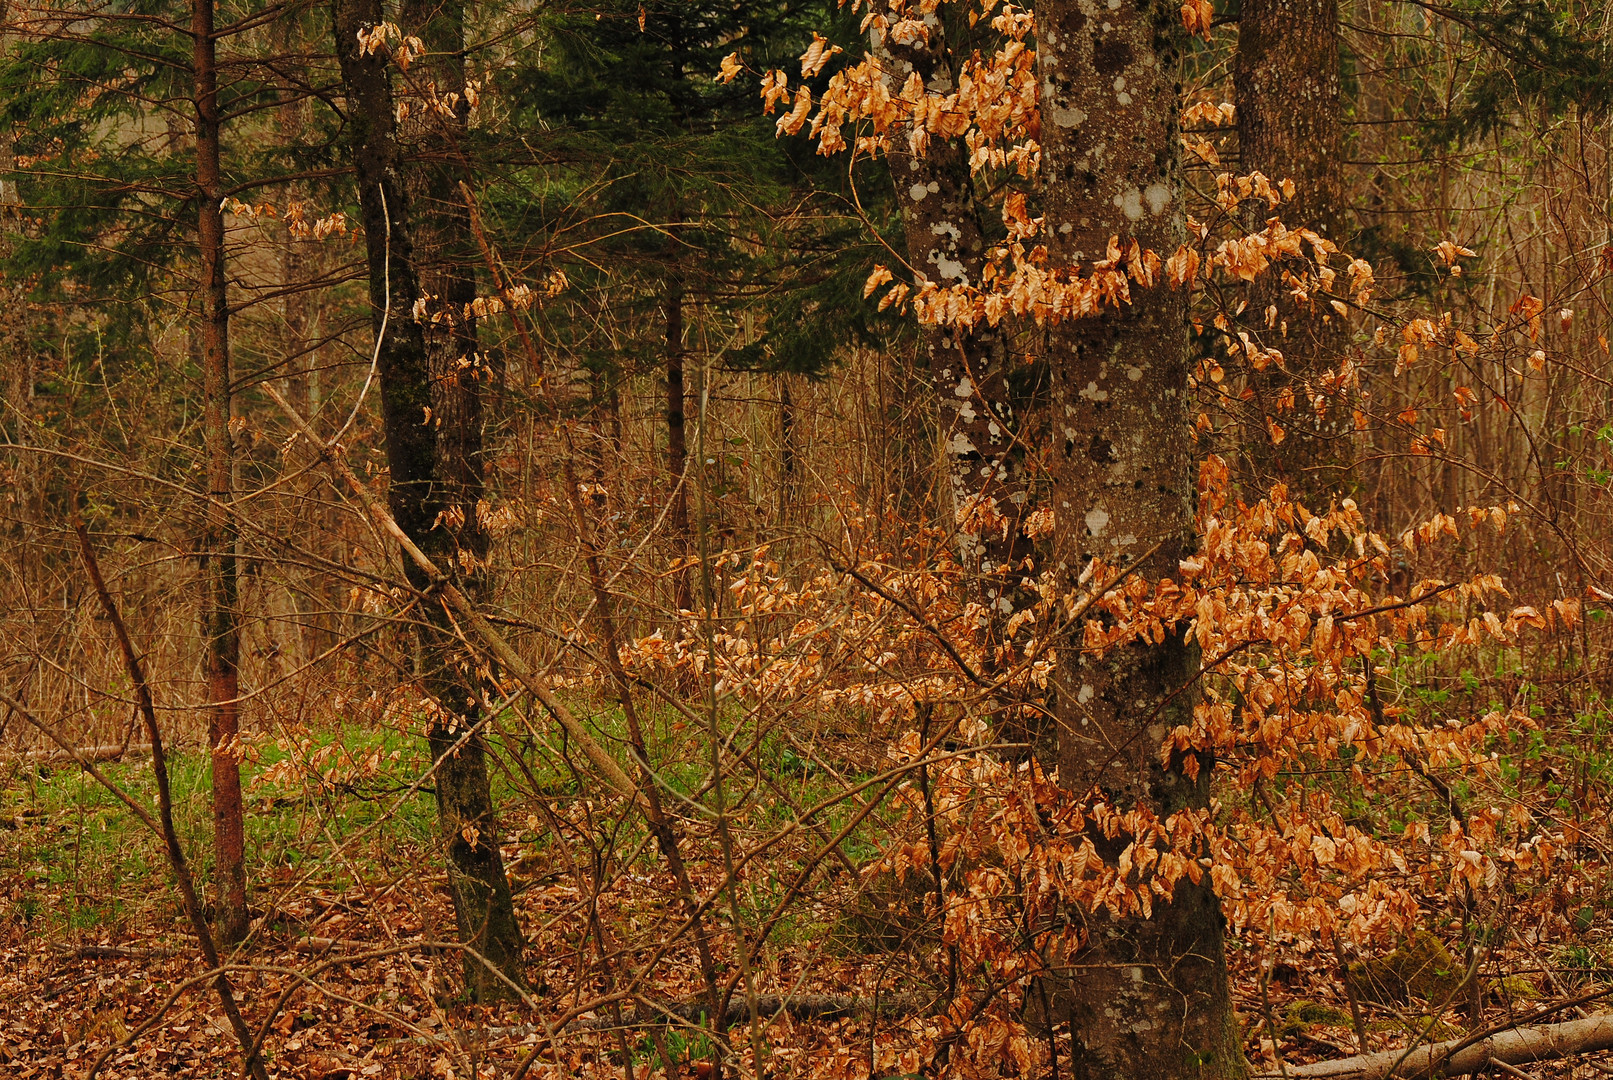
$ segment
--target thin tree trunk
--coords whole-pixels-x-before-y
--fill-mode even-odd
[[[317,427],[318,393],[308,284],[318,265],[318,248],[307,239],[287,234],[280,246],[280,277],[285,293],[280,356],[287,399],[297,411]],[[312,567],[302,569],[290,583],[291,601],[300,625],[301,660],[305,663],[336,643],[327,614],[332,606],[326,591],[326,574]],[[277,132],[283,147],[291,148],[313,124],[312,98],[295,88],[288,90],[275,115]],[[324,525],[317,501],[310,496],[301,502],[287,527],[289,533],[305,536],[309,550],[317,550]],[[288,17],[276,21],[276,47],[287,58],[296,57],[302,44],[299,19]],[[302,202],[307,194],[304,184],[294,183],[287,187],[287,203]],[[299,64],[293,67],[298,81],[306,81],[306,70]]]
[[[643,794],[646,821],[676,882],[685,915],[693,920],[692,930],[700,971],[707,990],[708,1016],[715,1017],[722,1013],[723,1000],[706,921],[701,917],[697,899],[681,850],[673,819],[666,812],[649,758],[649,751],[635,704],[632,682],[621,662],[615,603],[606,581],[571,458],[564,461],[564,477],[575,517],[604,641],[604,665],[612,683],[628,729],[628,741],[638,765],[640,790]]]
[[[204,960],[212,970],[221,968],[221,960],[207,923],[173,820],[171,790],[161,734],[151,693],[131,638],[108,589],[93,550],[87,530],[80,521],[73,522],[85,568],[113,630],[136,696],[137,711],[145,722],[156,784],[158,818],[154,821],[146,810],[130,801],[129,805],[164,841],[168,861],[180,893],[182,908],[190,921]],[[213,984],[238,1042],[243,1049],[245,1070],[256,1080],[267,1080],[267,1073],[256,1044],[235,999],[233,987],[226,973],[221,971]],[[120,791],[97,772],[93,764],[75,751],[71,754],[82,767],[116,795]],[[90,1067],[93,1074],[118,1045],[114,1041]]]
[[[201,307],[201,342],[209,502],[201,554],[203,588],[202,623],[207,681],[217,899],[216,931],[222,941],[233,943],[244,939],[248,926],[245,873],[243,807],[239,766],[239,595],[235,529],[228,509],[233,487],[231,412],[232,396],[220,156],[220,128],[215,50],[213,0],[192,0],[193,63],[196,118],[196,170]]]
[[[778,406],[780,451],[780,468],[778,522],[781,527],[794,524],[795,507],[799,497],[798,486],[798,437],[796,431],[798,422],[791,387],[791,375],[785,371],[776,376],[779,388]]]
[[[685,289],[681,275],[675,266],[667,278],[665,309],[667,468],[672,501],[668,520],[676,558],[686,562],[690,546],[687,485],[684,481],[687,459],[684,317]],[[693,600],[689,572],[686,567],[672,574],[675,608],[680,611],[691,609]]]
[[[466,573],[462,553],[480,565],[486,556],[486,539],[478,523],[475,502],[480,490],[479,398],[474,409],[456,392],[449,407],[458,428],[444,440],[434,415],[444,398],[433,390],[433,346],[439,361],[459,345],[458,335],[431,342],[413,311],[422,295],[411,223],[411,205],[399,168],[401,162],[386,48],[364,55],[358,43],[359,31],[372,29],[382,18],[378,0],[335,0],[334,25],[348,103],[352,159],[358,183],[367,244],[372,317],[378,339],[380,390],[390,478],[388,508],[404,535],[439,566],[450,567],[461,590],[479,591],[485,586],[479,570]],[[467,725],[476,725],[480,710],[471,672],[476,666],[455,637],[450,618],[434,599],[428,606],[433,626],[422,631],[423,684],[442,709],[427,731],[435,762],[438,805],[459,934],[495,971],[475,956],[466,955],[466,993],[480,1001],[512,993],[499,974],[520,986],[523,943],[501,857],[483,741],[477,734],[459,744]],[[417,563],[406,560],[404,570],[417,590],[430,592],[434,584]],[[461,393],[473,384],[466,378],[456,385]]]
[[[17,167],[14,130],[10,124],[0,125],[0,222],[4,222],[4,231],[10,233],[16,226],[16,219],[20,214],[22,205],[15,174]],[[9,59],[11,50],[12,36],[10,18],[11,6],[8,0],[0,3],[0,56]]]
[[[1295,196],[1275,209],[1288,228],[1309,227],[1342,245],[1342,113],[1337,0],[1244,0],[1240,9],[1238,44],[1233,64],[1241,172],[1261,172],[1274,182],[1292,178]],[[1280,262],[1250,286],[1248,316],[1264,346],[1282,351],[1285,365],[1248,373],[1257,406],[1284,430],[1282,442],[1274,442],[1263,424],[1251,429],[1249,453],[1257,485],[1282,479],[1302,502],[1320,503],[1330,491],[1348,482],[1353,452],[1348,408],[1336,408],[1320,419],[1310,407],[1305,385],[1315,374],[1336,365],[1348,342],[1348,327],[1324,299],[1298,304],[1282,282]],[[1264,228],[1265,203],[1252,199],[1246,227]],[[1296,396],[1293,413],[1278,409],[1279,395],[1291,388]]]
[[[1059,517],[1055,555],[1066,589],[1095,555],[1119,566],[1141,561],[1142,579],[1172,576],[1193,545],[1188,375],[1191,356],[1183,291],[1134,285],[1129,306],[1052,326],[1048,341],[1058,439],[1053,448],[1054,499]],[[1169,256],[1185,236],[1178,140],[1178,60],[1182,34],[1177,5],[1167,0],[1123,0],[1090,18],[1078,0],[1053,0],[1038,7],[1045,227],[1051,265],[1073,266],[1104,258],[1111,236]],[[1081,948],[1052,960],[1064,976],[1059,994],[1071,1020],[1074,1077],[1108,1080],[1200,1080],[1247,1075],[1229,994],[1220,905],[1208,886],[1183,879],[1170,903],[1155,903],[1152,918],[1093,913]],[[1192,718],[1197,653],[1181,631],[1095,659],[1082,654],[1078,626],[1059,653],[1056,698],[1061,783],[1074,792],[1093,792],[1117,808],[1147,807],[1160,815],[1207,806],[1213,761],[1201,753],[1191,781],[1179,755],[1162,766],[1159,752],[1164,735]],[[1113,860],[1130,839],[1096,836],[1098,850]]]

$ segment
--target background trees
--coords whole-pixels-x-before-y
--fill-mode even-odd
[[[145,729],[171,742],[178,838],[215,898],[210,933],[235,946],[236,1053],[303,1070],[475,1071],[457,1027],[487,1024],[493,1063],[561,1074],[913,1075],[1232,1075],[1507,1022],[1526,992],[1560,1004],[1601,966],[1606,551],[1607,136],[1592,12],[1534,4],[1465,9],[1187,4],[809,7],[374,5],[14,10],[1,85],[12,139],[5,249],[5,560],[4,897],[28,964],[46,936],[94,962],[188,978],[157,884],[167,857],[112,810],[149,798]],[[179,1014],[125,995],[118,1027],[71,983],[72,1021],[18,1054],[177,1052]],[[135,692],[70,526],[81,518],[152,689],[154,721],[129,724]],[[241,769],[239,845],[190,806],[206,759],[216,793]],[[1401,968],[1418,955],[1454,978],[1413,986]]]

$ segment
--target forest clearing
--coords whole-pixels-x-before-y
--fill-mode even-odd
[[[1579,0],[733,0],[395,0],[7,0],[0,13],[0,1076],[673,1080],[1182,1080],[1601,1077],[1613,1065],[1613,7]]]

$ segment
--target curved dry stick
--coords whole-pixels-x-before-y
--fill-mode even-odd
[[[492,655],[552,714],[614,789],[641,806],[646,797],[615,760],[576,717],[545,687],[527,663],[407,534],[388,511],[333,452],[331,446],[321,440],[304,419],[272,385],[266,383],[260,388],[275,402],[328,465],[340,476],[381,528],[399,544],[404,554],[424,572],[444,599],[461,616]]]
[[[221,968],[219,956],[201,907],[192,876],[173,823],[171,794],[165,754],[151,693],[125,624],[105,583],[84,523],[75,519],[73,524],[87,573],[109,618],[134,687],[151,745],[158,798],[158,832],[163,838],[168,859],[175,877],[183,905],[208,968],[219,972],[213,984],[244,1055],[243,1068],[257,1080],[268,1080],[265,1066],[254,1050],[251,1033],[234,998],[233,988]],[[95,1063],[87,1074],[92,1080],[110,1052],[110,1047]],[[91,775],[106,784],[99,771],[91,769]],[[88,766],[75,749],[73,755],[86,769]],[[150,815],[142,811],[139,815],[150,825]],[[133,806],[133,801],[119,793],[126,803]]]

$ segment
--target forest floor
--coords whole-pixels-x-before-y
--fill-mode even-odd
[[[364,776],[291,797],[270,782],[249,786],[255,933],[230,961],[249,1023],[264,1026],[268,1074],[281,1079],[509,1077],[532,1055],[528,1076],[625,1077],[624,1050],[635,1077],[709,1077],[710,1041],[694,1027],[614,1029],[608,1008],[585,1013],[551,1043],[543,1024],[609,989],[585,913],[594,904],[620,973],[651,962],[668,917],[673,881],[638,843],[597,896],[569,849],[542,844],[542,821],[510,830],[505,852],[527,941],[534,1005],[470,1006],[457,998],[460,959],[435,943],[453,940],[453,919],[434,848],[432,799],[408,788],[419,762],[389,752],[373,756]],[[11,764],[0,770],[0,1076],[84,1078],[103,1057],[98,1075],[111,1078],[239,1076],[240,1051],[210,988],[195,981],[202,967],[157,843],[101,788],[68,764]],[[1570,942],[1547,949],[1506,946],[1488,958],[1481,996],[1452,992],[1443,1010],[1420,1000],[1359,1001],[1359,1029],[1332,948],[1239,939],[1230,944],[1236,1002],[1245,1026],[1247,1055],[1260,1073],[1358,1053],[1360,1034],[1372,1050],[1455,1037],[1608,982],[1606,912],[1585,906]],[[757,992],[795,995],[900,994],[935,986],[919,949],[905,948],[857,906],[851,874],[828,875],[830,895],[812,896],[757,961]],[[810,1022],[781,1019],[762,1032],[771,1076],[910,1076],[881,1060],[869,1069],[870,1016]],[[179,755],[173,764],[181,831],[190,851],[206,851],[205,770],[200,756]],[[697,1002],[702,985],[687,941],[663,954],[644,994],[657,1002]],[[1592,1077],[1613,1074],[1613,1062],[1583,1057],[1527,1069],[1533,1077]],[[106,764],[107,775],[133,793],[149,795],[149,760]],[[689,869],[698,886],[721,880],[720,861],[696,852]],[[774,881],[799,865],[796,851],[780,848]],[[748,1032],[735,1030],[732,1040],[748,1055]]]

